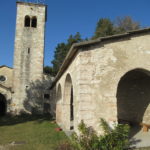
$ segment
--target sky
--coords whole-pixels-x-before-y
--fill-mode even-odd
[[[47,21],[46,25],[45,42],[45,51],[44,66],[51,66],[51,62],[53,59],[55,49],[58,43],[65,42],[70,34],[74,34],[79,31],[82,37],[83,38],[90,38],[94,33],[96,26],[96,24],[100,18],[108,17],[112,20],[119,16],[121,17],[126,16],[130,16],[136,21],[140,22],[142,27],[150,27],[150,0],[45,0],[45,2],[48,6]],[[14,45],[15,35],[16,13],[16,0],[0,0],[0,65],[6,65],[13,68],[13,61]],[[35,0],[23,0],[31,2]]]

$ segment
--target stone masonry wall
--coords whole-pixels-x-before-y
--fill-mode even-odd
[[[12,88],[12,81],[13,69],[9,68],[4,66],[5,67],[0,68],[0,77],[2,75],[6,77],[6,80],[2,82],[0,80],[0,84],[4,85],[5,86],[10,88],[11,86]]]
[[[135,69],[144,69],[148,71],[150,70],[149,60],[150,58],[150,34],[138,36],[133,37],[129,39],[122,39],[115,41],[100,44],[98,47],[94,47],[82,52],[81,66],[83,69],[81,73],[87,83],[83,87],[87,90],[87,94],[85,94],[83,98],[85,102],[89,97],[89,104],[87,103],[81,106],[82,107],[86,106],[88,111],[88,108],[93,109],[92,113],[89,114],[89,116],[92,115],[92,125],[99,131],[99,122],[100,118],[104,118],[111,124],[118,121],[117,103],[118,99],[117,95],[119,82],[124,75],[128,72]],[[130,101],[132,107],[137,107],[135,99]],[[150,115],[145,112],[144,117],[148,115],[146,123],[150,121]],[[148,106],[147,110],[149,113],[150,106]],[[141,100],[141,104],[143,103]],[[86,65],[86,70],[85,68]],[[138,111],[137,114],[138,116]]]
[[[46,7],[45,5],[41,5],[28,3],[17,2],[17,9],[16,30],[15,46],[14,59],[14,65],[13,82],[13,86],[14,92],[13,97],[14,109],[18,110],[18,113],[21,109],[25,109],[24,108],[23,104],[25,99],[31,99],[29,98],[33,96],[27,97],[26,92],[26,90],[30,89],[30,84],[37,81],[38,80],[42,81],[43,77],[43,66],[44,48],[44,44],[45,24]],[[29,15],[31,19],[33,17],[37,17],[37,28],[29,27],[25,27],[24,24],[25,16]]]
[[[77,126],[80,122],[83,119],[88,126],[93,126],[96,130],[101,131],[99,126],[100,122],[100,118],[103,118],[110,123],[110,125],[118,121],[118,107],[117,103],[118,99],[117,95],[118,89],[118,85],[122,77],[128,72],[135,69],[139,69],[149,71],[150,69],[149,61],[150,59],[150,35],[148,34],[146,35],[142,35],[134,36],[114,41],[110,41],[94,46],[88,48],[84,48],[83,50],[79,52],[73,61],[65,72],[58,81],[56,85],[56,90],[59,84],[61,85],[62,97],[61,103],[58,104],[63,108],[65,80],[67,74],[69,73],[72,79],[74,90],[74,112],[75,116],[74,121],[74,127],[77,131]],[[150,122],[150,116],[148,112],[150,111],[149,103],[143,115],[143,122]],[[63,121],[59,123],[63,128],[68,129],[68,123],[66,123],[65,118],[61,115]],[[62,109],[63,113],[67,114],[71,113],[66,109]],[[135,104],[135,99],[133,102],[131,99],[131,105],[136,107]],[[146,76],[149,76],[148,72]],[[143,103],[141,100],[141,104]]]
[[[7,112],[8,114],[11,110],[12,95],[11,89],[12,87],[12,79],[13,69],[5,66],[1,68],[0,69],[0,75],[2,75],[6,77],[6,80],[2,82],[0,82],[0,84],[3,86],[0,86],[0,94],[4,95],[5,99],[6,97],[7,105]]]

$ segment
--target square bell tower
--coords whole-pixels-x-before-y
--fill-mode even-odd
[[[12,111],[16,111],[19,114],[20,110],[24,110],[24,101],[28,99],[29,102],[31,97],[33,97],[31,93],[31,96],[27,95],[27,89],[32,90],[31,88],[31,84],[37,81],[42,81],[43,77],[43,72],[44,54],[45,32],[46,14],[47,6],[42,4],[38,4],[22,2],[17,2],[17,6],[16,27],[15,44],[14,57],[14,61],[13,82],[13,96],[12,103],[13,107]]]

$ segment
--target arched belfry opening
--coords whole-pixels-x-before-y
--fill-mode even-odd
[[[31,20],[29,16],[27,16],[29,15],[25,16],[24,25],[26,27],[30,27],[30,24]]]
[[[4,116],[5,115],[7,110],[7,106],[6,99],[4,95],[0,94],[0,116]]]
[[[69,121],[69,126],[70,130],[74,129],[74,100],[73,91],[73,87],[72,80],[70,74],[67,74],[65,82],[64,97],[64,104],[66,105],[66,109],[65,111],[67,112],[64,112],[68,115],[66,116],[68,123]]]
[[[36,28],[37,28],[37,17],[33,16],[35,17],[32,17],[32,20],[31,27]]]
[[[117,94],[117,104],[118,122],[121,123],[127,123],[131,125],[131,129],[137,127],[137,131],[136,129],[133,134],[136,134],[140,129],[140,124],[143,122],[149,124],[150,124],[150,114],[149,116],[150,108],[150,72],[143,69],[136,69],[126,73],[121,79],[118,85]]]

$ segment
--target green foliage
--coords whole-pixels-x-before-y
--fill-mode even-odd
[[[49,66],[45,66],[43,71],[44,71],[45,74],[53,76],[54,75],[53,72],[53,68]]]
[[[111,129],[107,123],[102,118],[101,121],[101,125],[103,129],[105,134],[104,135],[100,137],[100,149],[103,150],[122,150],[129,147],[128,132],[129,134],[129,126],[127,125],[119,124],[115,126],[114,125],[114,129]]]
[[[112,21],[108,18],[101,18],[97,23],[97,24],[94,35],[93,35],[92,39],[96,39],[96,38],[108,36],[116,34],[120,34],[126,32],[130,30],[135,30],[140,28],[140,24],[132,19],[130,16],[126,16],[124,17],[119,17],[114,21]],[[72,44],[77,43],[83,41],[79,32],[78,32],[74,35],[70,35],[66,42],[58,43],[54,52],[54,59],[50,62],[52,63],[52,67],[46,67],[44,68],[44,72],[49,74],[53,76],[55,76],[58,72],[68,52],[72,45]],[[87,40],[89,39],[84,39]]]
[[[52,73],[54,75],[56,75],[65,58],[68,52],[72,45],[73,44],[79,42],[81,42],[82,41],[81,36],[79,32],[78,32],[74,35],[70,35],[66,43],[59,43],[56,48],[54,54],[54,58],[51,63],[53,64],[53,68]]]
[[[126,17],[117,17],[114,24],[115,26],[116,33],[122,33],[133,30],[136,30],[140,28],[140,26],[139,22],[135,21],[129,16],[124,16]]]
[[[115,32],[113,24],[110,19],[106,18],[101,18],[103,19],[100,19],[97,23],[95,34],[93,37],[93,39],[95,39],[99,37],[102,37],[115,34]]]
[[[111,21],[111,20],[107,18],[103,18],[98,21],[97,24],[97,25],[94,36],[91,38],[95,39],[99,37],[103,37],[112,35],[117,34],[125,33],[125,32],[133,30],[136,30],[140,28],[140,24],[132,19],[130,16],[127,16],[123,17],[118,17],[114,20],[116,21]]]
[[[83,121],[80,123],[78,128],[80,133],[78,134],[74,133],[72,137],[72,141],[74,149],[79,150],[122,150],[128,147],[129,145],[128,135],[129,131],[129,126],[127,125],[123,125],[119,124],[114,126],[114,129],[110,128],[110,127],[106,121],[102,119],[101,120],[101,127],[102,127],[104,131],[104,135],[102,135],[98,136],[94,130],[90,127],[87,127]]]
[[[99,142],[99,139],[96,133],[91,127],[87,127],[82,120],[81,122],[78,127],[78,128],[80,132],[80,136],[79,136],[75,133],[73,134],[72,139],[74,148],[78,150],[96,150],[98,146]]]

